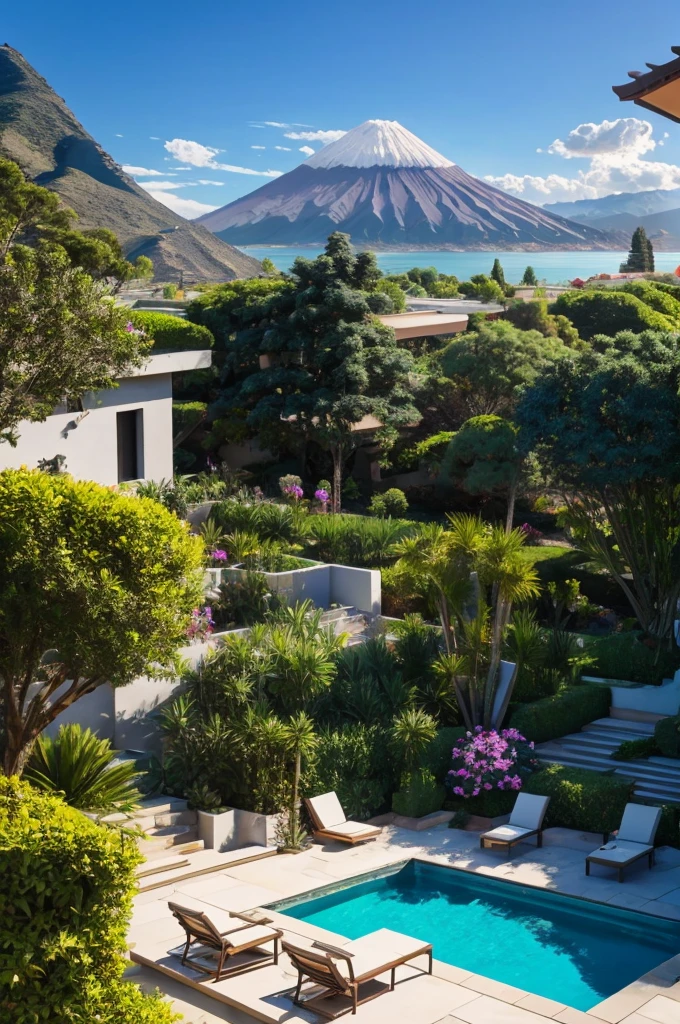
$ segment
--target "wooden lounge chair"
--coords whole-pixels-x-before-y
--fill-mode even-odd
[[[312,798],[307,798],[305,802],[312,820],[314,837],[319,838],[328,838],[352,844],[374,839],[381,834],[381,828],[354,821],[347,820],[335,791]]]
[[[661,816],[661,807],[628,803],[625,808],[620,828],[611,842],[605,844],[586,857],[585,870],[586,875],[590,875],[590,863],[616,868],[619,882],[623,882],[623,873],[625,868],[639,859],[647,857],[649,870],[653,867],[655,862],[654,849],[654,840]]]
[[[224,973],[225,964],[239,953],[252,952],[253,956],[226,973],[233,974],[242,969],[268,964],[272,958],[274,965],[278,963],[279,950],[278,943],[283,935],[281,930],[270,927],[271,921],[267,918],[254,918],[245,913],[225,912],[215,908],[208,913],[169,902],[168,905],[174,916],[186,931],[187,938],[181,960],[182,964],[188,963],[204,973],[215,974],[215,981],[219,981]],[[196,942],[219,953],[216,971],[211,969],[194,957],[189,957],[189,949]],[[273,941],[273,953],[269,953],[260,947]]]
[[[396,968],[421,955],[428,955],[428,973],[432,974],[432,944],[386,929],[381,929],[341,947],[315,941],[309,949],[283,941],[282,948],[288,955],[293,966],[298,972],[298,982],[294,992],[293,1002],[331,1019],[348,1012],[356,1014],[358,1006],[394,988]],[[305,997],[302,993],[302,986],[307,982],[313,985],[313,991]],[[379,976],[390,972],[390,983],[377,981]]]
[[[480,836],[480,846],[483,850],[487,846],[499,845],[509,848],[535,835],[539,849],[542,845],[543,823],[550,797],[529,794],[519,792],[508,823],[497,827],[485,833]]]

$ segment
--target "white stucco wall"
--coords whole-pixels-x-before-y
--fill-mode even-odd
[[[16,449],[4,443],[0,447],[0,469],[24,466],[34,468],[40,460],[60,454],[66,457],[66,471],[76,478],[92,480],[108,486],[118,483],[117,435],[116,414],[124,411],[143,410],[143,477],[150,480],[171,479],[173,474],[172,425],[172,372],[209,366],[212,354],[208,350],[182,353],[159,353],[150,358],[146,365],[134,374],[119,381],[117,388],[85,395],[82,403],[87,415],[76,412],[55,413],[42,422],[21,422],[18,428],[19,440]]]

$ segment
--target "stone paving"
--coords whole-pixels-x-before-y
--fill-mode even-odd
[[[245,1024],[255,1019],[276,1024],[304,1024],[321,1019],[293,1007],[286,994],[296,981],[287,961],[215,983],[181,966],[167,951],[181,943],[184,934],[168,911],[167,900],[192,901],[229,910],[255,909],[414,857],[430,862],[640,911],[647,915],[680,920],[680,851],[667,848],[657,850],[657,866],[650,872],[642,862],[632,867],[621,885],[605,869],[594,867],[590,878],[584,875],[584,857],[602,842],[600,836],[563,829],[547,829],[542,850],[530,845],[515,847],[511,857],[497,849],[480,851],[477,834],[443,827],[417,833],[390,826],[377,841],[353,848],[328,843],[298,855],[282,855],[168,885],[137,896],[129,938],[137,980],[146,987],[158,986],[173,999],[189,1024],[212,1024],[217,1021]],[[397,995],[387,994],[359,1009],[357,1024],[545,1024],[547,1019],[565,1024],[680,1024],[680,948],[678,955],[584,1013],[559,1003],[435,960],[433,978],[410,966],[399,970]],[[267,910],[293,941],[321,937],[342,944],[348,939]]]

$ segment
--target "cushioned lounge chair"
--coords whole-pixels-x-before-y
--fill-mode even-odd
[[[529,794],[519,792],[508,823],[497,827],[485,833],[480,836],[480,846],[483,850],[487,846],[500,845],[509,848],[535,835],[537,848],[542,846],[543,823],[550,797]]]
[[[591,863],[616,868],[619,882],[623,882],[623,872],[626,867],[638,860],[647,857],[649,869],[654,866],[654,840],[662,813],[659,807],[628,803],[625,808],[620,828],[614,839],[586,857],[585,872],[589,876]]]
[[[299,946],[283,941],[282,948],[288,955],[293,966],[298,972],[298,981],[293,998],[295,1004],[310,1009],[330,1019],[348,1012],[356,1014],[358,1006],[384,993],[394,989],[396,968],[419,956],[428,955],[428,973],[432,974],[432,944],[386,929],[381,929],[340,947],[316,941],[309,947]],[[309,982],[315,987],[307,997],[302,992],[302,986]],[[390,972],[389,983],[378,981],[379,976]]]
[[[215,981],[219,981],[229,960],[238,954],[246,952],[254,953],[252,957],[227,971],[229,975],[242,969],[267,964],[273,959],[274,964],[278,963],[279,950],[278,943],[283,934],[280,930],[270,927],[271,921],[265,917],[257,919],[248,915],[234,912],[226,913],[216,908],[206,912],[169,902],[168,905],[174,916],[186,931],[186,942],[181,960],[182,964],[189,963],[195,968],[209,974],[215,974]],[[189,956],[190,947],[196,942],[219,953],[216,970],[212,970],[197,958]],[[269,953],[260,947],[273,941],[273,952]],[[205,960],[205,951],[199,956]]]
[[[314,836],[318,838],[328,838],[352,844],[374,839],[382,832],[381,828],[354,821],[347,820],[335,791],[312,798],[307,798],[305,802],[312,820]]]

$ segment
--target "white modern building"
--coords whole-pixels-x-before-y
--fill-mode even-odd
[[[43,422],[22,421],[18,426],[19,440],[15,449],[8,444],[0,444],[0,468],[36,467],[40,460],[51,460],[60,455],[65,458],[64,469],[74,477],[111,485],[129,480],[146,479],[153,480],[172,479],[173,469],[172,374],[210,367],[212,354],[208,349],[152,354],[144,365],[118,381],[117,388],[85,395],[80,402],[59,407]]]

